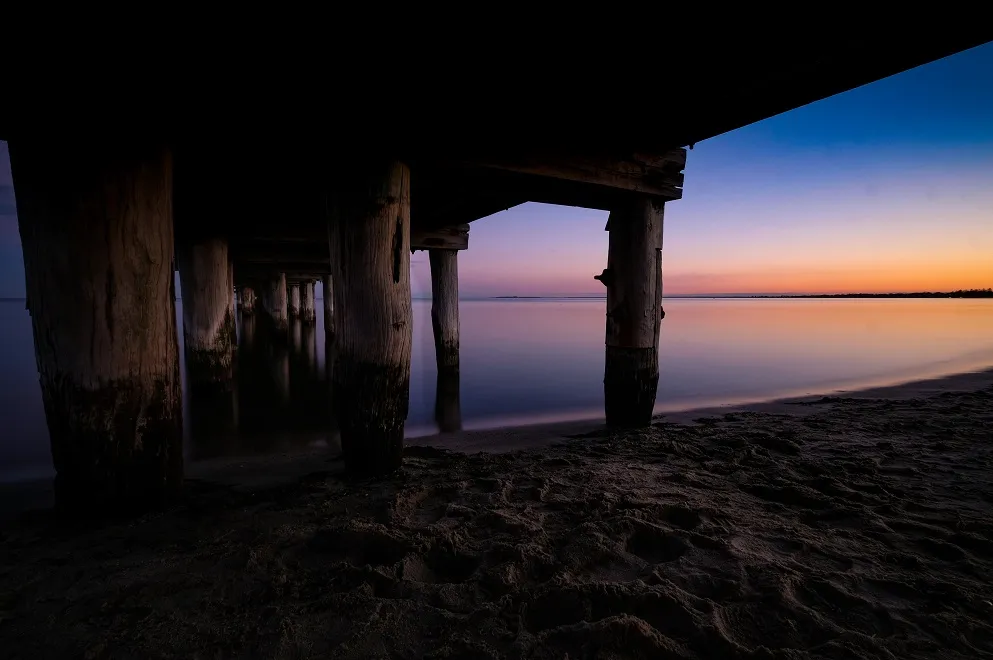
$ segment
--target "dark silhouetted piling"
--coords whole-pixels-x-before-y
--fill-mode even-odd
[[[432,304],[431,313],[437,364],[439,371],[450,369],[459,370],[459,315],[457,250],[429,249],[429,256],[432,286]]]
[[[169,151],[161,146],[103,142],[81,144],[10,141],[9,146],[39,376],[56,473],[55,490],[57,509],[87,515],[101,515],[113,510],[138,510],[162,504],[178,491],[183,477],[182,436],[182,406],[174,301],[172,185],[172,160]]]
[[[604,386],[606,422],[614,426],[645,426],[650,424],[658,386],[658,345],[661,317],[662,286],[661,257],[663,221],[663,202],[646,197],[634,197],[623,206],[612,210],[608,219],[609,241],[607,270],[598,278],[607,286],[606,343]]]
[[[300,286],[300,317],[303,322],[311,324],[316,322],[315,299],[315,285],[314,281],[303,281]]]
[[[272,277],[263,291],[262,304],[275,332],[285,338],[288,327],[287,296],[286,279],[285,274],[280,273]]]
[[[288,285],[288,299],[287,310],[289,318],[299,318],[300,314],[301,290],[301,284],[298,282],[293,282]]]
[[[330,275],[324,275],[322,280],[323,288],[323,306],[326,338],[331,338],[335,335],[334,318],[334,297],[332,287],[333,283]]]
[[[224,239],[180,241],[176,248],[182,294],[183,325],[187,371],[193,381],[210,381],[229,380],[231,376],[235,321],[231,303],[233,288],[229,286],[230,281],[228,245]]]
[[[381,475],[395,471],[402,463],[404,423],[408,412],[412,326],[409,270],[410,254],[410,174],[406,164],[389,160],[377,163],[356,163],[340,171],[332,182],[329,227],[336,324],[333,376],[333,398],[347,471],[353,474]]]

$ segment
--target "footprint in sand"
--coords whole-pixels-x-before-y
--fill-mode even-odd
[[[472,579],[482,562],[477,557],[461,553],[444,550],[434,550],[425,555],[417,554],[412,554],[405,557],[400,567],[400,575],[404,580],[429,584],[460,584]]]
[[[832,506],[831,502],[812,489],[793,485],[779,486],[772,486],[761,484],[742,484],[738,487],[745,492],[755,496],[768,502],[809,509],[825,509]]]
[[[700,511],[677,505],[670,505],[664,507],[660,513],[659,517],[664,521],[686,531],[693,530],[701,524],[702,520]]]
[[[626,551],[651,564],[665,563],[675,561],[685,554],[689,547],[685,539],[667,532],[663,529],[649,524],[642,523],[637,525],[626,541]]]
[[[888,611],[883,607],[851,593],[830,580],[816,578],[805,580],[794,588],[794,595],[797,601],[817,612],[846,631],[856,631],[871,637],[885,638],[894,635],[895,625]]]
[[[345,559],[354,566],[377,565],[391,566],[402,560],[411,550],[408,542],[391,534],[384,526],[376,524],[353,522],[345,525],[319,530],[308,540],[307,547],[313,552],[332,555]]]

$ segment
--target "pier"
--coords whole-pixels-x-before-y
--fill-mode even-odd
[[[433,327],[439,391],[447,393],[436,414],[442,431],[460,429],[458,261],[470,258],[471,223],[529,201],[606,210],[608,258],[601,273],[589,273],[606,287],[604,346],[604,415],[610,427],[649,426],[659,380],[658,356],[663,290],[662,259],[665,207],[683,197],[688,152],[696,142],[985,42],[991,35],[960,32],[940,36],[920,31],[824,40],[782,36],[722,43],[717,69],[701,63],[677,73],[638,64],[601,84],[593,108],[568,106],[559,89],[549,89],[527,108],[459,102],[447,93],[432,99],[430,118],[418,124],[389,114],[404,101],[359,93],[371,82],[339,85],[348,140],[296,98],[287,99],[288,108],[300,107],[299,123],[256,142],[222,129],[210,139],[203,123],[181,131],[182,112],[167,118],[137,108],[122,126],[90,131],[69,122],[54,132],[32,126],[23,103],[0,126],[0,139],[8,140],[38,368],[55,465],[57,507],[66,511],[145,510],[172,500],[183,483],[181,395],[173,277],[178,268],[183,298],[183,329],[193,412],[199,406],[226,407],[234,424],[239,404],[233,398],[236,309],[284,347],[275,396],[289,406],[289,349],[314,362],[315,282],[323,281],[331,415],[350,474],[378,478],[401,467],[409,395],[412,331],[410,269],[411,252],[426,250],[431,266]],[[279,163],[266,190],[252,184],[260,164]],[[240,123],[253,120],[234,106],[236,94],[227,105]],[[485,91],[473,80],[463,92],[468,100]],[[443,109],[463,115],[446,125]]]

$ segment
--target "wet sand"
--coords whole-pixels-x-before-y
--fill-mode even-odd
[[[421,438],[408,452],[403,471],[384,482],[344,481],[339,463],[323,453],[198,466],[183,502],[170,511],[92,529],[53,521],[47,512],[29,514],[0,528],[0,638],[5,658],[87,657],[462,658],[993,658],[993,371],[870,391],[668,416],[637,432],[611,432],[591,422]]]

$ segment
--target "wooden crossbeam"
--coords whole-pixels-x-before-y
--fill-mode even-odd
[[[686,149],[676,149],[660,154],[632,154],[622,157],[611,155],[573,154],[560,152],[526,153],[520,156],[503,155],[497,156],[485,156],[460,160],[458,164],[466,168],[480,168],[514,173],[650,195],[673,201],[682,197],[683,173],[686,162]]]
[[[469,224],[461,224],[442,228],[431,230],[411,228],[410,247],[412,251],[429,249],[434,248],[438,249],[461,250],[468,250]]]

